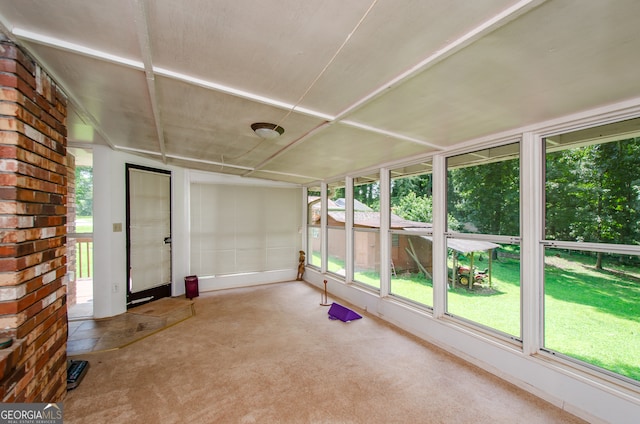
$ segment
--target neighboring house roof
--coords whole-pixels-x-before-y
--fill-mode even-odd
[[[454,250],[464,253],[485,251],[501,247],[499,244],[480,240],[473,240],[453,238],[447,239],[447,247]],[[374,228],[380,228],[380,213],[375,211],[354,199],[354,226]],[[390,228],[395,229],[404,229],[408,231],[423,231],[432,229],[432,224],[428,223],[406,220],[392,213],[390,219],[391,219]],[[328,200],[328,216],[337,222],[344,224],[346,219],[345,204],[344,199],[337,199],[336,201]],[[421,236],[424,238],[432,242],[432,236]],[[312,202],[319,199],[310,199]],[[318,202],[317,206],[318,210],[320,206]]]
[[[354,226],[376,228],[380,228],[380,213],[373,211],[368,212],[362,211],[354,211]],[[394,229],[407,228],[423,229],[424,230],[432,228],[432,224],[428,223],[406,220],[396,215],[391,214],[390,228]],[[329,210],[328,214],[331,218],[338,222],[344,223],[346,219],[346,215],[345,211],[333,211]]]
[[[371,208],[359,201],[355,199],[354,198],[353,204],[354,202],[354,211],[374,211]],[[333,203],[340,208],[346,209],[346,201],[344,198],[334,199]]]
[[[371,208],[354,199],[354,225],[359,227],[380,228],[380,213],[372,210]],[[392,213],[390,219],[390,228],[394,229],[409,228],[428,230],[432,228],[432,224],[404,219]],[[346,223],[345,199],[337,199],[334,201],[328,199],[328,216],[337,222]],[[309,197],[309,203],[317,203],[311,207],[318,211],[316,219],[319,219],[319,212],[320,208],[319,197]]]
[[[380,213],[372,210],[372,209],[354,199],[354,225],[362,227],[380,228]],[[392,213],[390,219],[390,228],[394,229],[407,228],[431,229],[433,224],[429,223],[419,222],[404,219]],[[345,223],[346,217],[346,213],[344,210],[344,199],[338,199],[335,201],[328,200],[328,216],[338,222]]]

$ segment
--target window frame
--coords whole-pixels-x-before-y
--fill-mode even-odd
[[[592,379],[610,393],[618,388],[623,387],[636,395],[640,393],[636,380],[629,382],[622,376],[573,358],[564,358],[562,354],[548,351],[543,347],[544,335],[544,248],[550,245],[570,247],[574,242],[549,241],[545,239],[544,219],[545,215],[545,158],[544,139],[549,136],[586,128],[592,128],[640,117],[640,104],[634,109],[604,113],[599,110],[597,116],[584,113],[466,142],[449,150],[432,152],[406,161],[395,161],[390,167],[408,166],[419,161],[433,161],[433,222],[434,306],[430,311],[402,298],[389,293],[389,278],[381,283],[380,293],[372,292],[378,300],[366,301],[365,305],[389,301],[431,318],[452,329],[458,329],[481,340],[521,352],[523,356],[535,362],[541,360],[559,372],[565,372]],[[449,237],[467,237],[468,233],[457,234],[447,231],[447,204],[446,193],[447,167],[446,162],[448,157],[497,146],[519,142],[520,186],[520,235],[514,239],[510,236],[504,236],[503,242],[517,241],[520,245],[520,315],[521,337],[517,341],[511,336],[506,337],[492,329],[486,329],[474,322],[468,323],[464,319],[446,314],[446,242]],[[361,285],[353,282],[353,222],[347,228],[347,252],[351,252],[351,259],[347,258],[347,270],[346,285]],[[385,236],[385,243],[381,243],[381,258],[389,258],[393,232],[384,221],[381,225],[381,236]],[[383,173],[389,170],[382,165],[374,169],[380,171],[381,210],[385,193],[389,188],[389,176],[384,180]],[[637,252],[635,247],[630,250],[627,245],[607,244],[601,248],[609,252],[619,249],[624,253]],[[374,172],[371,168],[346,175],[347,187],[361,175]],[[581,242],[581,248],[599,248]],[[385,206],[390,210],[388,192]]]
[[[484,233],[461,232],[450,230],[448,220],[445,218],[445,226],[443,233],[445,250],[445,267],[447,267],[448,255],[447,240],[452,239],[486,241],[501,244],[520,245],[519,300],[519,335],[513,335],[449,311],[449,289],[444,294],[442,317],[452,321],[509,345],[523,349],[525,337],[525,323],[524,314],[525,294],[523,288],[525,281],[525,275],[523,269],[523,263],[524,255],[522,242],[523,238],[523,207],[526,189],[523,180],[524,147],[526,136],[506,138],[471,148],[453,152],[443,155],[444,202],[442,206],[445,217],[449,215],[448,195],[449,191],[449,170],[461,167],[461,163],[456,163],[451,168],[448,161],[452,158],[472,157],[482,152],[502,152],[504,156],[496,155],[496,161],[518,159],[518,213],[519,235],[507,235]],[[478,160],[466,166],[472,166],[483,165],[482,161]],[[512,147],[517,144],[516,150]]]
[[[389,215],[387,218],[387,230],[389,239],[388,254],[390,266],[388,272],[388,293],[389,297],[394,299],[432,315],[435,301],[435,294],[431,298],[430,304],[423,303],[394,292],[393,287],[393,278],[391,266],[393,255],[394,239],[403,237],[414,236],[423,236],[431,238],[432,290],[435,293],[435,287],[433,287],[433,269],[435,266],[434,256],[435,246],[433,242],[433,222],[431,222],[431,229],[417,229],[409,230],[405,229],[391,228],[391,216],[393,212],[392,198],[394,181],[423,175],[431,175],[432,193],[430,197],[432,201],[432,216],[434,207],[433,202],[433,184],[434,172],[433,159],[430,157],[419,161],[409,162],[398,167],[390,168],[389,173],[389,179],[388,187],[382,188],[388,193],[389,199]]]
[[[604,120],[595,120],[586,124],[561,127],[548,132],[536,134],[534,138],[538,146],[541,172],[539,179],[540,190],[539,219],[540,229],[538,233],[539,268],[540,276],[538,314],[538,341],[537,348],[535,353],[544,358],[555,361],[565,366],[579,370],[596,379],[601,379],[612,384],[621,385],[636,392],[640,387],[640,380],[636,380],[605,368],[554,350],[545,346],[545,255],[546,248],[565,249],[580,252],[588,252],[640,256],[640,245],[636,245],[601,242],[588,242],[548,239],[545,226],[546,208],[546,186],[547,140],[552,137],[560,137],[566,134],[583,131],[593,131],[597,133],[599,128],[610,126],[616,127],[627,120],[640,119],[640,115],[635,116]],[[601,137],[596,137],[597,141],[590,140],[588,144],[601,144],[625,137],[634,139],[624,132],[609,134]],[[567,149],[584,145],[580,143],[567,143]],[[640,136],[640,132],[636,131],[636,138]]]

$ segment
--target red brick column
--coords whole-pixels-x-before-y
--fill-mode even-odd
[[[46,73],[17,47],[9,41],[0,41],[0,337],[12,337],[15,341],[10,348],[0,350],[0,402],[57,402],[63,399],[66,392],[66,357],[67,321],[65,276],[66,210],[67,179],[66,156],[66,98]]]
[[[76,232],[76,204],[75,181],[75,158],[71,153],[67,157],[67,199],[66,203],[67,213],[66,215],[67,219],[67,234],[72,234]],[[76,252],[77,243],[74,238],[67,237],[67,250],[66,254],[67,260],[67,273],[68,277],[67,286],[67,306],[69,307],[76,304],[77,296],[77,283],[76,268],[77,256]]]

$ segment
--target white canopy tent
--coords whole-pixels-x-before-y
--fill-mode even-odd
[[[472,289],[475,278],[474,267],[474,253],[477,252],[489,251],[502,246],[489,241],[454,238],[447,238],[447,247],[457,252],[466,254],[470,252],[470,265],[468,270],[460,271],[457,262],[457,255],[453,254],[453,262],[451,280],[454,288],[458,282]],[[488,269],[486,273],[490,287],[491,286],[492,256],[489,252],[488,256],[489,260]],[[424,229],[412,228],[405,228],[404,231],[419,231]],[[432,236],[423,235],[421,237],[433,242]]]

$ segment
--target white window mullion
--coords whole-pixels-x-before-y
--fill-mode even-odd
[[[308,224],[309,226],[308,217],[308,212],[309,208],[308,201],[308,187],[302,187],[301,207],[301,211],[302,215],[301,218],[301,228],[300,232],[301,236],[301,250],[306,251],[308,248]],[[307,251],[306,254],[307,256],[312,253]],[[306,266],[308,263],[308,258],[304,265]]]
[[[391,262],[390,247],[391,247],[389,230],[390,226],[390,173],[388,169],[382,168],[380,171],[380,227],[379,231],[380,243],[378,247],[380,250],[380,296],[385,297],[389,295],[390,289],[390,266]]]
[[[328,230],[327,226],[328,220],[328,187],[327,183],[323,182],[321,184],[321,223],[320,227],[321,239],[321,273],[326,273],[328,268]]]
[[[524,353],[530,355],[536,353],[542,345],[542,307],[544,251],[540,241],[543,237],[544,185],[544,154],[541,141],[533,133],[525,133],[522,138],[521,149],[521,158],[528,158],[521,161],[521,250],[521,326]]]
[[[446,160],[444,156],[436,155],[433,159],[433,190],[432,194],[433,200],[433,291],[434,295],[433,304],[433,311],[434,317],[442,317],[446,311],[446,295],[448,287],[447,258],[447,248],[445,234],[447,230],[447,216],[446,177],[447,173],[446,164]]]
[[[353,212],[354,208],[353,203],[354,196],[353,195],[353,177],[346,177],[345,184],[345,237],[346,241],[345,262],[345,282],[349,283],[353,282],[354,272],[354,235],[353,230],[354,216]]]

